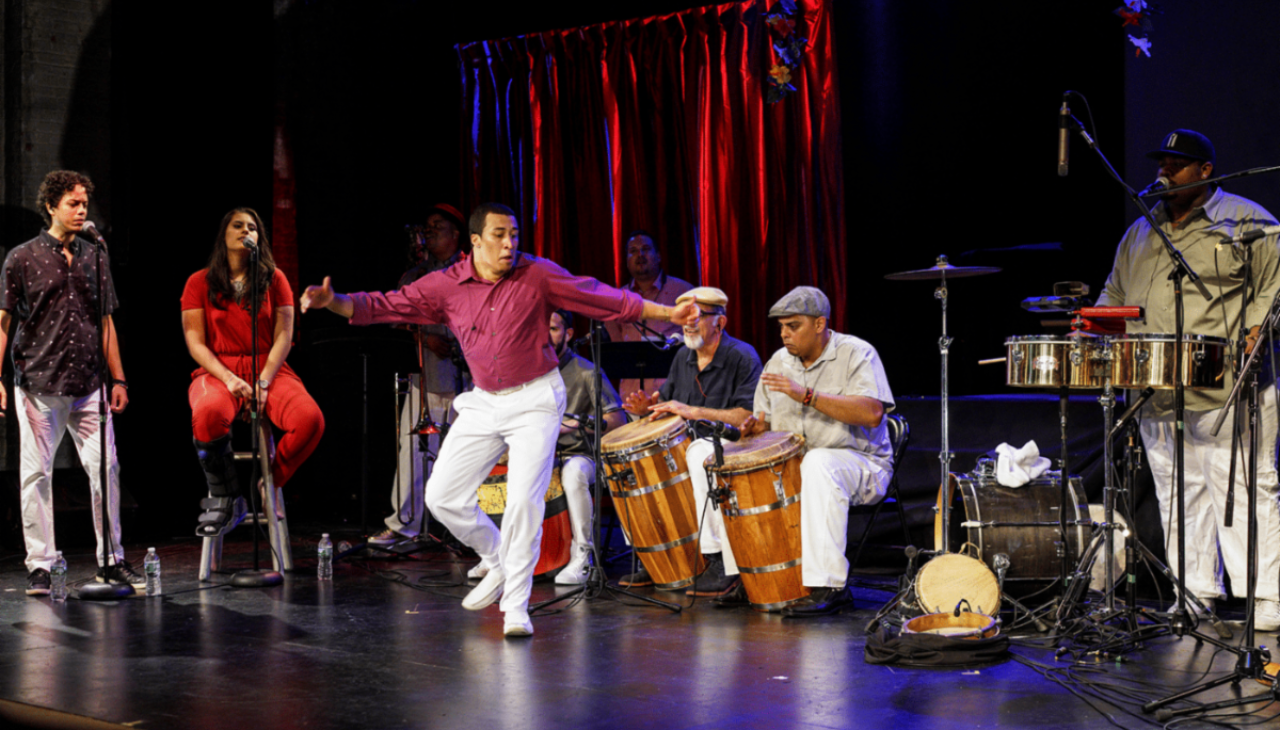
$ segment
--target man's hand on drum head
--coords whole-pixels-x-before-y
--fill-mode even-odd
[[[687,420],[695,420],[700,418],[696,408],[674,400],[669,400],[652,406],[651,410],[656,413],[670,413],[681,417]]]
[[[764,419],[764,413],[762,412],[756,415],[750,415],[745,419],[740,427],[741,437],[748,437],[753,436],[768,430],[769,426],[768,422]]]
[[[659,402],[659,392],[655,391],[651,396],[641,391],[635,391],[628,395],[624,402],[624,409],[633,414],[641,416],[648,415],[653,406]]]

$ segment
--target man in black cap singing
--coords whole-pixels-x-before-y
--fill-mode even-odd
[[[1227,244],[1237,234],[1277,223],[1274,216],[1254,202],[1225,192],[1213,184],[1166,193],[1152,211],[1156,222],[1202,279],[1184,284],[1185,334],[1237,339],[1242,328],[1248,329],[1247,348],[1251,348],[1280,283],[1280,255],[1275,234],[1244,245]],[[1222,523],[1230,485],[1231,428],[1223,428],[1215,438],[1210,432],[1235,380],[1229,366],[1221,389],[1185,392],[1185,503],[1186,589],[1211,609],[1215,598],[1224,597],[1219,551],[1236,595],[1245,595],[1247,558],[1244,461],[1237,461],[1234,499],[1238,509],[1231,528]],[[1143,306],[1146,321],[1126,323],[1128,334],[1176,332],[1171,260],[1160,239],[1143,217],[1131,225],[1118,247],[1113,267],[1098,306]],[[1280,509],[1277,502],[1276,442],[1277,434],[1276,391],[1270,375],[1262,385],[1259,443],[1266,451],[1258,461],[1258,531],[1259,556],[1255,627],[1266,632],[1280,629]],[[1164,524],[1170,563],[1176,568],[1176,526],[1173,522],[1173,453],[1176,440],[1172,390],[1160,390],[1142,410],[1141,432],[1150,462]],[[1169,133],[1148,157],[1158,162],[1157,172],[1169,188],[1212,177],[1216,160],[1214,146],[1204,135],[1183,128]],[[1244,281],[1244,246],[1252,245],[1252,281]]]

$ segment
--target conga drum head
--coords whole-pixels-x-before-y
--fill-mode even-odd
[[[714,455],[708,458],[704,465],[708,470],[723,475],[730,475],[750,472],[786,461],[802,452],[804,445],[804,437],[789,432],[772,431],[724,444],[724,465],[716,469]]]
[[[670,414],[652,414],[638,421],[626,424],[607,433],[601,440],[601,451],[606,461],[625,462],[644,458],[654,451],[682,442],[687,438],[687,425],[683,418]]]
[[[1001,599],[1000,588],[995,575],[982,561],[956,553],[946,553],[935,557],[921,567],[916,577],[916,594],[919,608],[927,613],[943,613],[954,612],[963,601],[967,601],[970,611],[991,616],[998,615]]]
[[[957,615],[953,612],[928,614],[916,617],[906,622],[902,628],[902,633],[926,633],[945,636],[955,639],[970,639],[991,638],[999,634],[999,628],[994,618],[987,615],[963,611]]]

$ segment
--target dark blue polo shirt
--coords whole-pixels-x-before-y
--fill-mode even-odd
[[[699,371],[697,352],[685,347],[675,355],[668,378],[659,391],[661,400],[674,400],[691,406],[718,409],[742,408],[750,412],[754,404],[754,392],[762,371],[762,363],[756,351],[751,346],[724,333],[712,360],[704,370]]]

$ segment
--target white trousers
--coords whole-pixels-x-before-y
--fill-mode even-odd
[[[94,528],[96,533],[98,562],[102,564],[103,543],[101,505],[99,420],[98,409],[100,390],[79,398],[30,394],[21,388],[15,388],[16,404],[20,433],[20,497],[25,545],[27,550],[26,565],[28,572],[38,569],[49,570],[56,556],[52,483],[55,455],[65,433],[70,433],[81,462],[89,477]],[[119,517],[119,466],[117,461],[111,413],[108,408],[106,424],[107,447],[109,454],[108,483],[108,510],[115,563],[124,560]]]
[[[810,449],[801,462],[801,517],[802,577],[804,586],[842,588],[847,584],[849,565],[846,555],[849,506],[875,503],[885,496],[892,474],[884,470],[863,453],[847,449]]]
[[[718,507],[710,508],[708,497],[709,487],[708,475],[703,463],[714,454],[714,445],[710,439],[697,439],[689,445],[686,452],[686,460],[689,470],[697,512],[698,523],[701,527],[700,542],[700,549],[703,554],[721,553],[726,575],[735,575],[739,572],[731,546],[726,536],[722,512]]]
[[[426,528],[426,508],[424,498],[424,487],[433,465],[424,458],[425,453],[439,454],[440,437],[437,433],[427,437],[427,452],[422,449],[420,437],[409,432],[420,421],[420,375],[412,374],[409,379],[410,389],[400,413],[399,432],[399,457],[397,474],[393,482],[390,498],[393,513],[385,519],[385,526],[405,537],[413,538],[422,534]],[[432,420],[439,424],[453,421],[456,415],[451,408],[455,393],[433,393],[427,392],[427,407]]]
[[[564,458],[561,469],[561,481],[565,492],[572,533],[571,555],[575,557],[579,554],[579,550],[593,545],[593,501],[591,489],[595,481],[595,468],[593,460],[585,456],[571,455]]]
[[[812,449],[806,453],[801,463],[801,517],[802,581],[808,587],[842,587],[846,585],[849,566],[846,554],[849,505],[873,503],[883,498],[892,475],[879,467],[864,454],[846,449]],[[725,536],[723,517],[719,510],[714,510],[705,516],[700,545],[704,553],[723,552],[726,575],[739,573],[731,546]],[[686,452],[701,522],[704,516],[708,483],[703,461],[715,452],[710,440],[698,440]]]
[[[453,404],[458,416],[443,444],[435,467],[426,485],[426,503],[429,510],[458,539],[476,551],[485,567],[503,569],[506,581],[499,608],[504,612],[526,615],[535,566],[539,556],[545,494],[549,487],[557,438],[566,403],[564,383],[556,368],[516,391],[500,395],[477,389],[458,395]],[[477,489],[505,451],[509,453],[506,509],[501,532],[478,505]]]
[[[1245,483],[1247,435],[1237,455],[1233,525],[1229,528],[1223,526],[1230,458],[1232,416],[1228,416],[1217,438],[1209,434],[1220,411],[1185,412],[1184,481],[1186,588],[1199,598],[1219,598],[1225,596],[1222,574],[1223,563],[1230,576],[1234,595],[1246,596],[1247,562],[1247,497]],[[1280,600],[1280,504],[1278,500],[1276,461],[1277,420],[1275,387],[1262,390],[1260,404],[1257,513],[1259,550],[1257,598]],[[1153,474],[1166,537],[1167,562],[1172,571],[1177,571],[1177,529],[1170,516],[1175,513],[1173,459],[1176,437],[1172,413],[1157,417],[1144,412],[1140,430]]]

